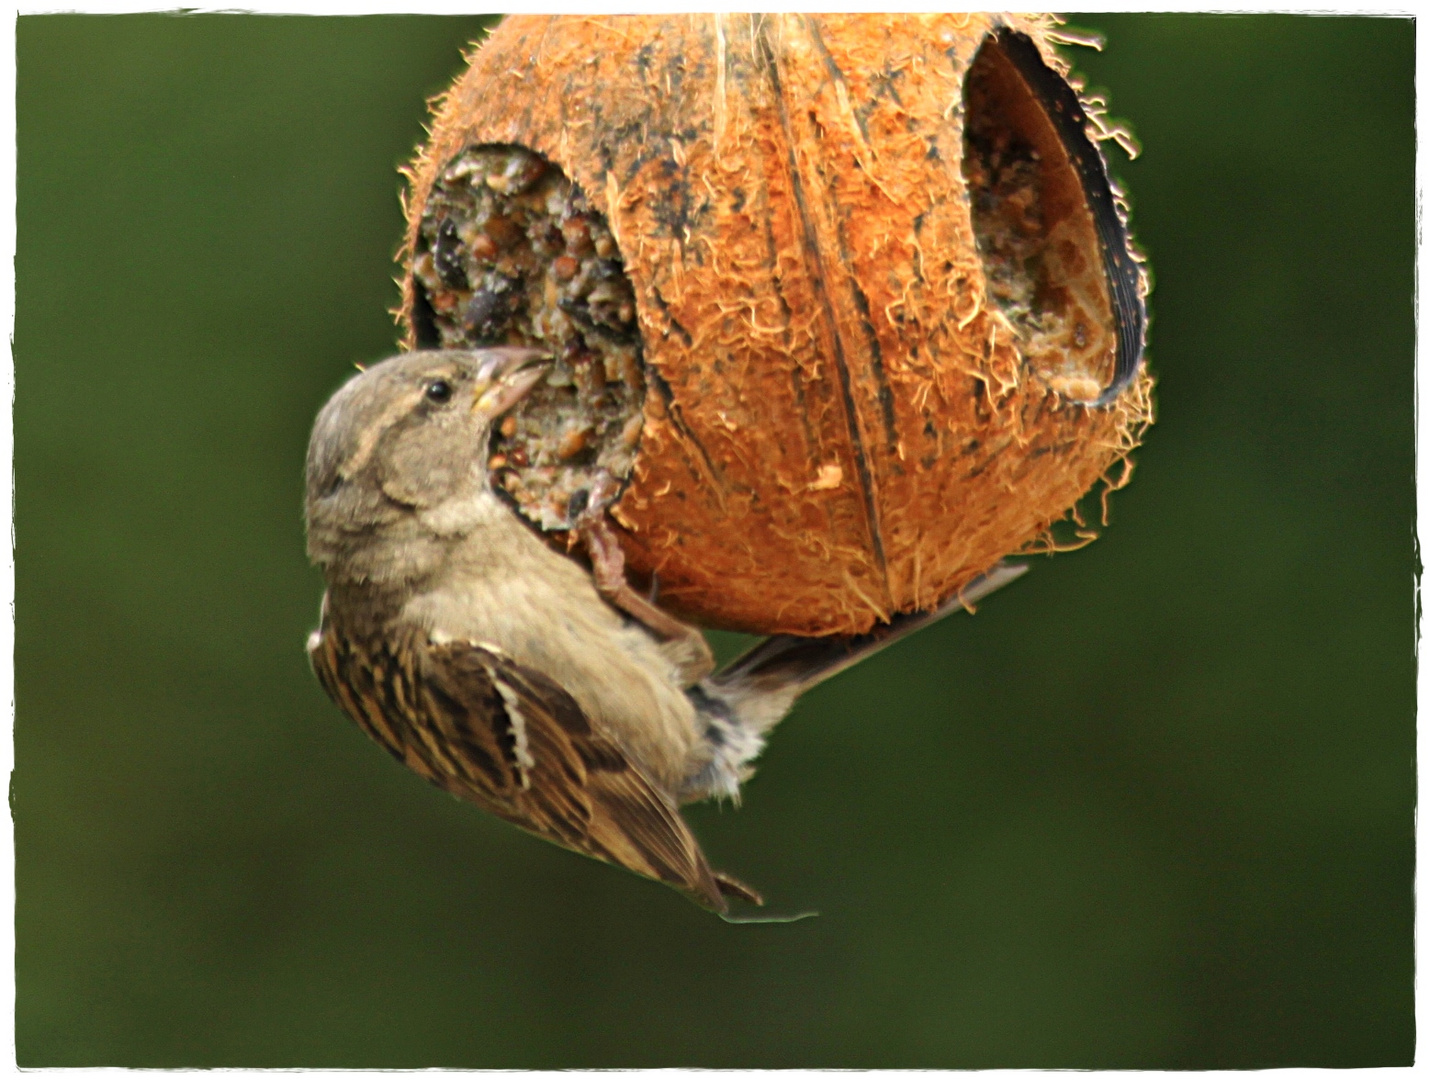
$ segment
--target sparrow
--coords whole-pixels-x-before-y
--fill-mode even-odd
[[[326,577],[319,626],[308,639],[308,659],[327,694],[361,729],[407,767],[439,787],[545,840],[672,886],[702,906],[724,915],[732,898],[762,904],[756,890],[712,868],[679,811],[681,804],[712,797],[736,800],[769,733],[803,692],[895,641],[972,603],[1021,574],[1026,567],[1001,563],[935,610],[898,616],[863,635],[819,638],[771,636],[715,674],[703,634],[639,597],[622,579],[618,546],[599,519],[612,496],[602,492],[581,522],[591,566],[550,546],[489,481],[487,457],[492,428],[546,375],[547,361],[536,349],[503,347],[464,351],[421,351],[402,354],[362,370],[335,393],[317,416],[307,455],[305,501],[308,555]]]

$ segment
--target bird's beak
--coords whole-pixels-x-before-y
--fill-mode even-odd
[[[536,349],[513,347],[503,347],[484,350],[477,376],[478,384],[487,386],[477,396],[473,409],[489,420],[497,419],[521,401],[545,375],[549,367],[550,356]]]

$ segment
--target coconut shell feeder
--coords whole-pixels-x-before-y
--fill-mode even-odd
[[[547,381],[496,431],[488,451],[495,485],[558,546],[604,477],[619,493],[609,510],[633,582],[658,584],[661,607],[705,625],[763,633],[858,633],[899,613],[937,606],[1007,554],[1050,544],[1053,528],[1099,480],[1117,487],[1131,475],[1127,457],[1151,419],[1151,378],[1143,366],[1146,276],[1128,241],[1125,205],[1109,179],[1098,141],[1119,135],[1069,79],[1051,17],[994,15],[726,15],[507,17],[472,55],[469,69],[438,102],[430,139],[411,169],[402,315],[408,348],[532,344],[554,357]]]

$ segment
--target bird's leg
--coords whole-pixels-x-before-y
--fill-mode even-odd
[[[603,473],[592,487],[587,504],[576,517],[573,527],[583,541],[591,563],[594,583],[599,593],[609,602],[638,621],[670,644],[671,658],[692,685],[714,670],[714,658],[707,641],[699,629],[677,619],[660,609],[633,589],[626,578],[624,553],[607,517],[607,509],[615,500],[617,485],[609,475]]]

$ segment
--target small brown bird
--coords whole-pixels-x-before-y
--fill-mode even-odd
[[[549,841],[672,885],[703,906],[724,913],[729,895],[760,904],[758,893],[711,868],[678,811],[679,804],[715,796],[736,799],[767,734],[804,691],[904,635],[970,604],[1026,569],[1002,564],[935,611],[905,616],[855,638],[769,638],[715,675],[702,635],[639,598],[613,575],[609,538],[589,514],[584,528],[596,573],[550,548],[490,486],[486,462],[491,428],[546,374],[542,356],[529,348],[411,352],[370,367],[341,388],[318,414],[307,457],[306,504],[309,555],[327,577],[320,626],[308,640],[309,659],[329,696],[368,734],[406,766],[449,792]]]

